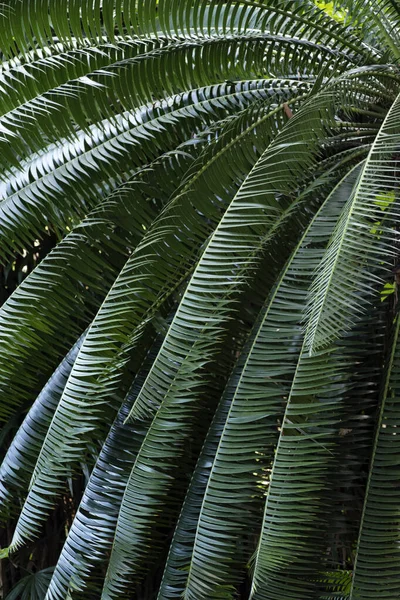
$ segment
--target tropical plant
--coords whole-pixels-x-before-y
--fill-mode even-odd
[[[8,598],[207,600],[393,599],[400,597],[400,434],[400,353],[398,305],[400,134],[400,4],[395,0],[357,0],[327,3],[297,0],[8,0],[0,10],[0,145],[1,149],[0,256],[5,269],[19,257],[31,257],[24,279],[0,307],[0,375],[3,460],[0,470],[0,514],[5,524],[2,581],[6,593],[10,571],[25,574]],[[51,553],[44,550],[48,539],[54,540]]]

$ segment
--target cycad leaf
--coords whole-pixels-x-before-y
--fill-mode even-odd
[[[26,279],[0,309],[0,388],[4,393],[0,414],[3,418],[31,400],[34,393],[49,375],[68,346],[91,321],[129,255],[168,199],[196,154],[196,145],[180,147],[176,153],[164,155],[154,163],[141,170],[129,181],[113,191],[70,233],[56,247]],[[17,377],[22,367],[24,371],[24,378]],[[149,201],[148,194],[159,200]],[[64,324],[69,324],[67,333]]]
[[[219,220],[220,202],[215,203],[215,197],[219,199],[241,174],[228,170],[220,177],[219,186],[221,196],[217,196],[218,187],[210,193],[206,188],[195,204],[191,203],[191,195],[173,197],[169,204],[146,232],[143,238],[126,263],[107,296],[89,329],[84,343],[79,353],[40,453],[32,480],[32,486],[15,531],[13,547],[19,546],[27,536],[32,537],[39,527],[56,496],[62,488],[62,479],[67,476],[72,464],[78,460],[83,450],[87,436],[92,435],[101,420],[101,408],[112,394],[119,381],[131,350],[143,333],[146,324],[160,309],[191,269],[194,257],[214,225],[212,219]],[[243,165],[256,158],[254,122],[249,126],[246,119],[237,123],[238,131],[234,139],[236,143],[243,142],[243,127],[249,138],[243,149]],[[260,109],[267,112],[263,119],[267,138],[274,133],[276,107],[269,116],[268,103]],[[223,153],[214,154],[214,148],[210,147],[207,164],[214,166],[216,160],[223,164]],[[202,180],[197,171],[192,177],[195,181],[199,179],[200,190],[204,189]],[[35,508],[40,501],[45,508],[41,515]],[[83,414],[82,405],[88,407]],[[227,134],[232,136],[230,125]],[[249,114],[250,122],[255,115]],[[191,225],[188,229],[189,213]],[[226,151],[231,150],[231,146],[227,146]],[[204,213],[209,218],[205,222]]]
[[[318,43],[323,43],[342,51],[353,55],[353,60],[359,60],[369,64],[379,62],[379,53],[365,46],[349,27],[346,23],[342,24],[336,22],[324,12],[319,10],[313,0],[281,0],[277,2],[273,0],[264,0],[263,4],[265,8],[259,14],[257,23],[261,28],[268,27],[285,35],[299,34]]]
[[[113,600],[120,597],[155,598],[163,563],[168,558],[157,600],[231,600],[239,595],[257,600],[324,600],[347,596],[366,479],[388,329],[397,329],[397,280],[382,286],[398,256],[399,68],[400,11],[397,0],[335,0],[328,6],[341,8],[341,18],[319,9],[320,0],[4,0],[0,7],[0,273],[3,299],[23,281],[0,309],[0,419],[9,419],[0,436],[3,444],[36,397],[0,469],[0,497],[6,517],[11,517],[10,500],[23,504],[10,548],[0,551],[0,558],[21,549],[0,583],[8,590],[7,577],[26,567],[28,572],[44,567],[47,557],[38,538],[47,516],[46,533],[64,512],[66,539],[48,594],[40,573],[22,582],[12,594],[28,600]],[[390,597],[397,592],[397,513],[387,491],[396,499],[396,373],[397,347],[392,347],[355,565],[353,597]],[[140,373],[139,365],[160,330],[164,341]],[[84,341],[45,382],[84,330]],[[371,149],[365,164],[350,170]],[[84,495],[77,510],[78,488]]]
[[[24,577],[17,583],[9,594],[5,598],[5,600],[44,600],[45,595],[54,569],[54,567],[49,567],[35,573],[32,573]]]
[[[305,338],[306,347],[311,354],[328,345],[344,331],[349,329],[359,316],[365,313],[369,303],[377,294],[376,287],[391,267],[395,257],[393,225],[399,217],[399,199],[397,198],[396,153],[400,143],[400,96],[398,96],[389,111],[374,142],[359,179],[339,220],[310,290],[310,295]]]
[[[146,407],[160,406],[179,377],[179,368],[190,355],[195,370],[209,361],[208,350],[212,352],[213,345],[222,331],[224,322],[232,312],[232,304],[235,300],[235,292],[240,290],[247,276],[246,271],[255,264],[263,247],[269,239],[269,233],[280,220],[286,218],[287,206],[278,204],[277,195],[294,190],[302,171],[311,165],[315,159],[319,137],[324,132],[329,111],[323,107],[316,108],[312,102],[309,108],[303,107],[295,118],[290,120],[268,147],[252,169],[231,201],[224,215],[210,239],[200,261],[195,270],[162,347],[136,403],[131,416],[140,417],[146,415]],[[201,339],[201,354],[192,353],[192,349]]]
[[[206,490],[211,470],[224,428],[226,419],[237,387],[240,382],[248,354],[252,347],[265,312],[261,310],[256,322],[224,391],[210,427],[195,469],[175,530],[158,595],[158,600],[174,598],[183,593],[188,575],[188,567],[192,554],[197,525],[202,505],[203,497]],[[302,195],[306,198],[311,197],[315,198],[318,193],[318,188],[325,185],[329,180],[329,170],[328,165],[321,166],[322,176],[315,179]],[[294,222],[294,228],[299,228],[298,215]],[[269,269],[271,270],[271,260],[276,252],[272,252],[269,261]],[[276,253],[281,251],[278,243]],[[343,160],[347,161],[347,151]],[[295,208],[300,210],[300,205]],[[287,237],[291,237],[289,231]],[[265,273],[261,279],[265,279]]]
[[[146,433],[146,423],[124,424],[126,417],[139,392],[160,345],[160,341],[157,341],[146,358],[109,432],[92,472],[79,507],[58,561],[45,600],[65,600],[74,591],[84,590],[88,579],[96,567],[104,563],[111,548],[114,531],[123,494],[136,455]]]
[[[144,546],[151,532],[151,524],[173,481],[174,464],[181,455],[199,399],[198,387],[202,367],[210,361],[223,335],[224,322],[232,312],[232,301],[241,288],[250,268],[254,267],[270,230],[285,211],[276,199],[279,193],[288,192],[301,171],[315,160],[318,136],[324,129],[330,110],[310,102],[310,106],[306,106],[298,112],[299,117],[291,119],[268,147],[248,175],[235,195],[209,241],[189,283],[155,362],[138,397],[131,416],[144,418],[157,411],[147,437],[139,453],[123,499],[107,576],[103,593],[105,599],[120,593],[129,580],[129,573],[136,572],[145,554]],[[140,489],[145,489],[147,497],[151,494],[152,502],[144,509]],[[186,389],[189,375],[191,380],[191,390]],[[283,155],[287,161],[282,165]]]
[[[165,40],[149,41],[145,44],[128,40],[116,47],[97,52],[86,50],[73,53],[66,72],[57,73],[56,82],[61,78],[61,84],[19,102],[17,97],[13,106],[0,115],[0,127],[1,171],[6,172],[12,165],[19,166],[22,157],[26,157],[29,164],[32,153],[46,148],[52,140],[60,145],[60,138],[76,138],[76,127],[88,132],[90,124],[105,127],[115,121],[123,110],[131,111],[156,99],[160,100],[170,97],[182,90],[191,90],[214,84],[216,71],[221,80],[234,80],[296,72],[300,78],[304,73],[307,79],[312,78],[312,70],[317,58],[321,67],[331,56],[331,50],[309,42],[261,33],[255,33],[246,35],[212,39],[180,40],[165,45]],[[38,77],[46,82],[48,78],[42,73],[42,62],[47,68],[47,63],[42,58],[37,65],[24,65],[25,69],[31,67],[31,78]],[[349,60],[343,56],[343,68]],[[55,70],[53,63],[58,61],[53,57],[51,67]],[[298,48],[293,54],[293,44]],[[96,69],[90,72],[90,65]]]
[[[36,460],[50,423],[61,396],[75,359],[84,338],[83,334],[75,344],[44,387],[28,413],[14,438],[0,467],[0,513],[4,514],[8,512],[12,500],[16,500],[15,493],[26,489],[34,468]]]
[[[394,321],[390,352],[387,360],[385,377],[367,486],[365,494],[365,501],[356,553],[350,600],[384,599],[395,598],[400,594],[400,583],[398,577],[400,562],[400,523],[398,507],[400,496],[398,482],[400,471],[399,455],[400,443],[397,432],[400,422],[399,393],[399,378],[400,348],[399,341],[400,321],[398,313]]]
[[[81,8],[80,3],[55,2],[48,0],[35,4],[34,20],[29,10],[32,5],[29,0],[22,0],[16,4],[5,7],[1,14],[0,25],[1,34],[0,45],[7,56],[14,56],[16,47],[23,50],[38,47],[46,47],[54,36],[65,43],[75,38],[81,44],[86,40],[97,41],[103,34],[102,23],[110,40],[114,41],[116,33],[122,36],[133,34],[143,37],[152,37],[161,32],[170,38],[178,35],[195,33],[199,36],[206,36],[237,31],[243,32],[256,28],[262,24],[262,19],[284,15],[287,23],[289,14],[298,29],[302,26],[307,33],[322,36],[321,32],[332,31],[332,23],[325,14],[317,11],[311,2],[307,2],[299,16],[298,11],[299,2],[279,2],[276,9],[276,3],[241,2],[237,0],[222,3],[218,0],[210,0],[206,3],[198,2],[190,3],[167,0],[112,0],[106,3],[90,3],[85,0]],[[333,30],[329,41],[363,54],[363,48],[358,40],[342,27]]]
[[[77,140],[64,144],[62,148],[50,147],[46,153],[38,155],[15,180],[15,188],[0,203],[0,234],[2,241],[0,256],[4,257],[23,249],[41,234],[46,225],[63,231],[85,215],[89,209],[94,207],[107,189],[116,180],[118,184],[138,168],[160,155],[160,148],[171,150],[210,123],[225,116],[228,108],[231,113],[242,110],[246,105],[263,97],[263,89],[269,83],[252,81],[235,84],[226,84],[204,88],[181,94],[152,106],[121,114],[111,124],[107,120],[100,126],[92,126],[89,135],[81,131]],[[68,193],[69,203],[65,204],[65,197]],[[35,173],[35,179],[31,181],[31,172]]]
[[[340,438],[338,434],[344,413],[350,378],[359,361],[358,353],[364,345],[360,336],[356,330],[349,335],[351,342],[338,349],[331,346],[310,356],[304,341],[294,375],[269,479],[261,536],[255,556],[254,575],[251,596],[255,600],[272,600],[279,594],[283,600],[306,599],[316,594],[315,577],[322,568],[326,549],[326,532],[329,526],[332,501],[329,488],[329,475],[335,465],[336,446]],[[353,172],[345,187],[341,191],[345,201],[357,173]]]
[[[220,438],[228,413],[234,391],[238,381],[246,354],[245,350],[242,354],[234,373],[230,378],[218,406],[212,423],[210,427],[201,453],[198,460],[182,509],[174,534],[157,598],[161,600],[171,599],[182,595],[187,577],[187,566],[190,559],[190,553],[194,540],[195,533],[203,496],[209,476],[210,466],[213,462]]]
[[[399,34],[400,12],[398,3],[394,0],[357,0],[353,1],[343,0],[338,3],[346,12],[346,23],[362,32],[364,38],[380,48],[381,53],[387,53],[388,49],[393,59],[398,60],[400,56],[399,47]]]
[[[268,468],[278,436],[278,424],[284,413],[285,401],[301,347],[301,319],[314,264],[323,251],[323,243],[328,240],[338,214],[343,205],[349,183],[345,180],[328,199],[312,222],[280,278],[271,297],[267,300],[263,315],[234,394],[230,410],[213,464],[198,520],[196,536],[185,595],[189,599],[209,598],[217,590],[227,598],[231,598],[231,582],[240,576],[237,571],[239,565],[241,572],[252,549],[244,550],[248,557],[241,557],[242,565],[237,555],[237,539],[246,532],[257,533],[259,507],[262,501],[266,475],[262,470]],[[239,452],[240,464],[235,458]]]

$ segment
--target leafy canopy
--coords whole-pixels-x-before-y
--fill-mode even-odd
[[[325,2],[306,0],[84,0],[5,1],[0,13],[0,256],[4,278],[21,269],[0,310],[0,376],[3,462],[0,467],[0,515],[4,523],[4,587],[10,587],[17,569],[22,576],[8,596],[49,600],[102,599],[268,600],[391,599],[400,596],[399,447],[400,320],[398,316],[400,109],[400,6],[395,0]]]

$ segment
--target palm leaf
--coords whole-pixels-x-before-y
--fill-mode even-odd
[[[232,401],[235,396],[236,389],[240,381],[247,356],[253,344],[255,335],[259,329],[264,312],[262,309],[246,343],[235,368],[227,384],[218,406],[198,460],[173,537],[158,595],[159,600],[163,598],[174,598],[178,595],[183,593],[188,573],[187,569],[190,559],[196,532],[196,526],[201,510],[203,497],[206,490],[211,469]],[[319,187],[326,184],[328,179],[325,172],[320,181],[314,181],[303,195],[314,194]],[[296,214],[295,227],[299,227],[298,217]],[[271,271],[271,256],[269,256],[268,266]],[[254,293],[251,294],[254,302]]]
[[[6,597],[5,600],[44,600],[47,588],[53,571],[53,567],[49,567],[35,573],[30,574],[21,579],[13,589]]]
[[[239,560],[234,558],[236,553],[236,539],[246,531],[256,534],[259,509],[265,484],[260,483],[265,479],[263,468],[267,468],[277,439],[279,421],[283,416],[285,400],[301,346],[301,316],[308,284],[316,258],[321,254],[321,243],[327,239],[334,224],[334,218],[343,204],[349,182],[345,180],[323,206],[312,222],[285,269],[263,311],[263,316],[238,384],[234,392],[230,410],[213,464],[199,517],[188,581],[185,593],[187,598],[206,597],[216,589],[225,589],[226,598],[230,595],[230,582],[236,578]],[[240,464],[232,464],[232,458],[240,451]],[[224,506],[235,506],[235,512],[220,510]],[[246,558],[242,557],[242,573]],[[218,530],[218,540],[214,535]]]
[[[359,535],[350,596],[351,599],[365,598],[381,598],[396,597],[400,589],[397,576],[400,558],[399,549],[399,520],[397,506],[399,494],[397,481],[399,468],[397,431],[399,416],[397,397],[398,380],[399,346],[398,342],[400,321],[396,314],[393,330],[389,355],[387,359],[386,370],[371,462]]]
[[[334,464],[338,435],[349,387],[349,379],[359,361],[356,349],[362,347],[362,338],[356,330],[350,337],[354,341],[339,348],[331,347],[309,356],[305,338],[296,366],[269,479],[261,536],[255,556],[253,585],[251,597],[258,600],[276,597],[278,590],[282,598],[308,598],[315,593],[315,577],[322,568],[326,549],[326,531],[331,513],[331,500],[328,483],[329,474]]]
[[[397,64],[400,11],[397,0],[261,0],[5,0],[0,8],[0,280],[3,298],[15,290],[0,309],[0,419],[8,420],[0,436],[3,446],[17,430],[0,471],[0,510],[7,520],[0,556],[11,558],[1,573],[4,595],[23,572],[32,573],[10,595],[51,600],[141,598],[207,600],[245,597],[274,600],[392,597],[397,591],[396,435],[397,286],[398,238],[397,232],[400,78]],[[39,573],[62,549],[48,590],[49,573]],[[160,344],[146,355],[157,336]]]
[[[107,436],[95,465],[56,567],[45,600],[59,600],[67,598],[74,591],[85,589],[88,579],[98,565],[104,563],[111,546],[119,508],[131,468],[146,432],[146,423],[125,424],[126,417],[139,392],[160,345],[160,341],[156,341],[147,356],[129,391]]]
[[[397,97],[387,115],[375,140],[357,184],[342,216],[336,227],[310,291],[310,298],[307,316],[306,343],[308,351],[312,353],[329,344],[344,330],[349,329],[357,318],[365,312],[370,302],[377,294],[376,287],[391,267],[395,252],[393,249],[394,233],[392,225],[398,217],[398,202],[396,196],[397,185],[395,152],[400,141],[398,122],[400,107],[400,97]],[[384,197],[388,199],[388,203],[383,202]]]
[[[0,500],[1,512],[3,517],[10,508],[10,503],[16,500],[16,494],[25,489],[33,471],[38,453],[62,393],[80,347],[84,338],[83,334],[74,345],[46,384],[31,408],[14,438],[0,467]]]
[[[13,543],[14,548],[22,543],[25,536],[32,536],[46,515],[44,510],[42,516],[33,508],[42,493],[43,503],[47,511],[51,505],[49,500],[59,493],[63,475],[67,475],[72,461],[77,460],[84,446],[76,440],[93,432],[101,417],[100,406],[105,403],[117,385],[130,350],[138,341],[143,333],[146,322],[156,314],[174,290],[174,285],[180,284],[192,267],[193,253],[197,252],[213,225],[211,218],[218,219],[220,209],[219,202],[215,204],[216,189],[211,195],[203,193],[202,204],[199,197],[196,206],[188,204],[181,192],[169,204],[145,234],[142,241],[131,255],[112,287],[90,327],[74,366],[40,454],[32,479],[32,486],[20,518],[21,527],[17,526]],[[240,132],[245,131],[250,137],[251,153],[246,152],[249,146],[243,146],[243,159],[245,166],[256,149],[252,144],[255,134],[253,121],[250,126],[245,119],[236,124]],[[271,136],[270,125],[274,123],[277,107],[270,113],[265,106],[266,113],[261,122],[265,122],[265,136]],[[227,193],[226,185],[232,186],[232,173],[226,169],[224,178],[220,177],[219,185],[222,193]],[[233,135],[236,143],[243,142],[243,135],[228,125],[228,137]],[[208,161],[213,167],[216,159],[222,162],[222,154],[211,149]],[[84,399],[90,409],[83,418],[81,409]],[[192,228],[187,230],[188,214],[188,209],[192,211]],[[106,337],[103,328],[98,326],[106,320],[108,324]],[[191,178],[202,184],[198,170]],[[47,492],[49,477],[52,481],[52,496]],[[203,214],[208,214],[208,223],[204,221]],[[223,145],[224,137],[216,142]],[[175,253],[177,245],[181,252]],[[154,248],[149,251],[150,243]]]
[[[143,557],[143,548],[146,542],[154,511],[160,510],[159,504],[166,496],[173,480],[173,468],[184,447],[194,409],[199,399],[198,390],[201,368],[210,361],[213,351],[223,337],[223,324],[232,311],[231,303],[235,292],[240,290],[247,270],[254,267],[254,260],[268,237],[268,231],[284,211],[277,203],[275,194],[290,190],[290,176],[295,177],[298,173],[293,164],[295,156],[299,167],[312,163],[318,129],[325,126],[321,118],[327,115],[311,103],[311,107],[303,110],[302,117],[290,119],[282,131],[269,146],[255,165],[234,197],[208,243],[189,283],[155,362],[140,393],[130,416],[144,418],[156,413],[136,461],[123,499],[103,595],[112,597],[121,591],[128,580],[129,573],[137,569]],[[139,489],[145,489],[148,497],[151,493],[152,503],[144,508]],[[277,172],[277,166],[281,153],[285,154],[288,167]],[[187,379],[190,373],[192,390],[187,390]],[[170,432],[174,434],[174,443],[168,443]],[[292,145],[290,150],[287,142],[290,138]]]
[[[179,143],[189,138],[213,120],[224,117],[229,106],[231,111],[242,110],[251,99],[258,100],[263,97],[262,88],[268,84],[262,82],[241,82],[235,85],[227,84],[201,89],[178,95],[171,99],[137,111],[124,113],[110,123],[106,121],[100,126],[92,126],[89,137],[82,131],[77,141],[63,144],[61,151],[51,145],[48,151],[30,163],[25,172],[19,174],[13,191],[0,202],[2,248],[0,254],[3,258],[18,249],[22,250],[37,237],[46,226],[58,228],[63,231],[94,206],[107,188],[115,179],[120,182],[145,163],[158,158],[160,147],[172,149]],[[119,168],[124,157],[128,161],[122,173]],[[64,200],[65,193],[70,198],[67,209]],[[31,171],[37,175],[32,182],[30,178]]]
[[[283,73],[305,74],[310,79],[316,59],[328,61],[332,54],[330,49],[305,41],[258,33],[230,37],[199,40],[180,40],[167,44],[162,39],[145,44],[135,40],[125,41],[114,49],[86,49],[73,53],[71,57],[53,56],[50,66],[52,76],[58,61],[67,66],[66,72],[57,73],[56,85],[49,89],[47,73],[49,67],[44,59],[25,66],[23,72],[29,72],[36,85],[31,87],[37,92],[41,80],[45,80],[47,89],[22,102],[16,98],[16,105],[0,116],[2,163],[4,169],[20,165],[22,155],[28,157],[34,152],[45,148],[50,141],[59,142],[60,138],[76,137],[76,126],[88,133],[90,124],[100,124],[108,118],[112,123],[123,110],[132,110],[150,102],[155,98],[167,98],[183,90],[189,90],[214,84],[217,72],[220,79],[234,80],[273,75],[278,76]],[[6,75],[14,82],[15,75],[12,68]],[[343,55],[343,68],[349,64],[347,57]],[[13,93],[18,94],[18,86],[13,86]],[[57,82],[63,73],[64,78]]]
[[[0,44],[7,56],[14,56],[17,47],[21,51],[37,47],[46,47],[55,37],[65,44],[75,38],[79,44],[88,39],[95,42],[105,34],[113,43],[116,33],[120,35],[133,34],[146,37],[157,35],[158,30],[168,37],[193,32],[200,36],[237,31],[244,32],[259,25],[262,18],[280,18],[288,28],[288,15],[298,30],[302,25],[304,33],[314,33],[320,37],[330,35],[329,41],[331,45],[343,46],[361,54],[363,49],[356,37],[352,38],[344,27],[333,29],[333,23],[310,2],[305,3],[305,7],[298,12],[299,2],[260,3],[249,1],[241,2],[234,0],[226,3],[210,0],[207,4],[175,2],[171,0],[124,0],[120,2],[113,1],[103,5],[90,5],[86,0],[81,6],[60,1],[36,3],[34,19],[30,13],[31,4],[27,0],[23,0],[17,4],[4,6],[1,16],[0,25],[2,32]]]
[[[139,171],[130,181],[113,191],[63,240],[22,284],[0,310],[1,351],[0,356],[1,371],[0,380],[1,389],[13,392],[5,397],[0,412],[2,419],[23,404],[29,403],[35,391],[56,366],[62,355],[92,320],[130,253],[140,240],[181,178],[195,155],[196,145],[190,144],[171,154],[167,153],[155,162]],[[25,378],[14,377],[23,365]],[[69,322],[69,332],[65,333],[64,322]],[[157,199],[150,202],[149,197]]]
[[[382,52],[389,50],[390,55],[396,60],[400,58],[399,49],[399,21],[400,13],[398,3],[392,0],[359,0],[354,2],[344,1],[336,3],[345,9],[347,14],[346,20],[349,25],[353,25],[358,28],[363,32],[365,38],[370,39],[375,46],[378,44]],[[369,18],[369,23],[367,27],[365,18]]]

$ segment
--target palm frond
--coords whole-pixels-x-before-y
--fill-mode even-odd
[[[10,593],[6,596],[5,600],[43,600],[45,596],[48,585],[54,569],[53,567],[49,567],[38,572],[29,574],[20,580]]]
[[[0,414],[3,419],[21,406],[28,404],[35,392],[41,388],[63,355],[92,320],[127,259],[161,209],[189,166],[201,144],[184,145],[175,152],[166,154],[153,163],[143,168],[129,181],[106,196],[73,231],[69,233],[25,280],[0,310],[1,365],[0,386],[4,392],[8,390],[1,405]],[[23,364],[24,378],[17,377]],[[65,322],[69,322],[68,333],[64,327]]]
[[[331,514],[332,499],[329,488],[329,474],[334,467],[340,428],[347,398],[350,378],[358,363],[357,348],[362,348],[362,339],[357,330],[348,335],[354,341],[337,347],[331,346],[310,356],[304,339],[290,389],[277,447],[269,476],[262,531],[255,556],[253,584],[251,597],[258,600],[273,599],[278,593],[284,599],[307,598],[316,593],[315,576],[323,570],[326,551],[326,532]],[[348,181],[347,194],[358,174],[353,172],[353,180]]]
[[[370,43],[380,47],[381,51],[388,53],[396,62],[400,57],[399,49],[400,21],[400,12],[398,3],[394,0],[356,0],[354,3],[347,0],[343,0],[335,3],[346,11],[346,22],[351,26],[361,31],[363,35]],[[365,23],[368,18],[369,24]]]
[[[187,598],[201,598],[214,593],[215,589],[226,589],[226,598],[230,593],[230,582],[237,577],[239,558],[235,558],[237,537],[248,531],[256,537],[260,517],[259,510],[265,488],[266,472],[277,440],[279,423],[283,416],[285,403],[301,345],[301,317],[308,285],[316,259],[321,253],[321,245],[327,238],[334,225],[335,215],[343,204],[348,184],[346,180],[338,189],[334,201],[326,202],[312,222],[284,271],[265,307],[263,316],[238,384],[234,391],[230,410],[213,464],[198,521],[197,530],[189,576],[185,593]],[[255,541],[250,539],[247,559],[242,557],[241,573]],[[224,511],[222,507],[233,505],[236,511]],[[238,451],[241,458],[239,465],[236,458]]]
[[[226,446],[231,441],[221,439],[224,429],[226,418],[232,402],[236,397],[236,393],[240,394],[241,376],[247,381],[247,385],[256,385],[254,376],[248,380],[243,372],[244,367],[266,309],[263,309],[244,349],[236,367],[230,378],[220,402],[200,456],[175,530],[158,596],[159,600],[166,598],[174,598],[178,595],[183,593],[188,575],[188,568],[192,554],[198,520],[201,513],[203,498],[206,492],[209,478],[214,469],[213,464],[218,446],[221,445],[224,454],[235,456],[235,449]],[[320,165],[322,175],[316,178],[302,194],[304,201],[321,193],[328,181],[330,173],[338,168],[341,163],[336,156],[334,162],[331,158],[326,164]],[[231,500],[233,495],[239,489],[245,494],[245,487],[243,482],[229,493],[225,487],[221,499],[222,505],[227,495]],[[207,548],[209,556],[210,565],[203,565],[208,574],[212,563],[217,557],[211,554],[211,543]],[[254,522],[250,524],[241,513],[238,520],[244,528],[254,527]],[[271,248],[268,253],[268,268],[271,269],[271,262],[274,256],[282,250],[278,249],[275,253]],[[224,546],[225,553],[228,549],[228,535],[225,527]],[[298,212],[294,221],[294,229],[299,229]],[[218,566],[219,577],[222,578],[221,562],[219,559]],[[235,545],[238,533],[236,528],[232,541]],[[350,156],[346,151],[343,161],[347,162]],[[216,472],[221,476],[221,469],[217,468]],[[203,529],[201,539],[206,538]],[[252,471],[251,465],[249,465],[248,474]],[[335,165],[327,167],[330,161]],[[257,469],[260,465],[254,465],[253,469]],[[239,476],[235,469],[235,479]],[[221,516],[226,526],[226,519]],[[228,467],[232,468],[231,460]],[[253,495],[256,487],[254,482]],[[226,428],[231,427],[227,422]],[[243,438],[241,442],[243,449]]]
[[[396,253],[394,246],[396,236],[393,226],[399,215],[397,192],[398,185],[396,152],[400,142],[400,133],[398,125],[400,110],[400,97],[397,97],[387,115],[375,140],[358,181],[336,227],[310,291],[310,296],[306,329],[306,346],[310,353],[316,352],[336,339],[341,331],[350,329],[352,325],[366,310],[369,304],[377,294],[377,285],[383,285],[383,277],[392,268]]]
[[[45,600],[59,600],[67,598],[71,592],[84,589],[88,579],[98,565],[104,563],[111,548],[114,531],[117,521],[120,504],[131,469],[146,432],[146,423],[125,423],[126,417],[139,392],[160,345],[160,341],[156,341],[147,356],[129,391],[107,436],[95,465],[56,567]]]
[[[0,420],[6,422],[1,432],[0,513],[7,525],[0,533],[3,593],[43,600],[112,600],[119,598],[210,600],[393,599],[398,590],[396,403],[398,345],[398,185],[400,97],[399,51],[400,9],[397,0],[119,0],[4,0],[0,7],[0,299]],[[55,564],[54,574],[42,569]]]
[[[228,108],[230,112],[241,111],[251,99],[255,101],[263,97],[264,81],[252,82],[233,84],[224,84],[200,89],[177,95],[169,100],[157,103],[153,106],[122,114],[111,123],[107,121],[90,129],[90,137],[81,131],[77,141],[64,144],[61,148],[51,147],[23,172],[19,174],[14,183],[15,188],[0,203],[0,209],[2,246],[0,254],[3,259],[30,244],[49,226],[64,231],[87,213],[98,201],[113,182],[120,183],[142,165],[158,157],[160,147],[171,150],[185,140],[189,139],[214,120],[218,120],[224,117]],[[66,193],[69,198],[68,207],[63,200]],[[121,160],[127,161],[121,173]],[[35,173],[35,180],[31,180],[31,172]]]
[[[280,0],[276,2],[272,0],[264,0],[265,12],[260,12],[259,23],[260,28],[268,27],[285,35],[296,34],[316,42],[326,44],[338,50],[348,53],[353,56],[353,60],[360,60],[369,64],[382,62],[379,49],[369,47],[358,38],[346,23],[339,23],[335,21],[323,11],[319,10],[315,3],[311,0]]]
[[[11,57],[19,51],[28,51],[32,48],[42,48],[48,46],[54,38],[64,44],[71,43],[71,39],[83,45],[85,39],[96,42],[105,36],[113,43],[116,36],[136,35],[144,38],[157,36],[162,33],[170,38],[178,35],[195,33],[197,37],[231,33],[235,31],[243,32],[260,27],[265,28],[264,20],[274,18],[287,30],[294,27],[304,35],[326,37],[330,45],[342,46],[361,54],[363,49],[358,39],[350,34],[344,27],[335,27],[333,22],[310,2],[284,1],[277,3],[233,0],[226,2],[211,0],[205,4],[178,2],[171,0],[127,0],[91,5],[85,1],[82,5],[66,3],[60,1],[35,3],[33,16],[31,2],[23,0],[16,5],[3,5],[0,24],[1,31],[0,45],[6,55]]]
[[[103,594],[111,597],[120,591],[132,572],[142,560],[148,533],[161,499],[165,499],[173,480],[170,473],[184,448],[194,410],[199,400],[198,389],[202,367],[209,363],[216,347],[223,339],[224,322],[232,315],[235,296],[245,283],[249,270],[254,268],[264,245],[269,238],[269,232],[284,214],[286,205],[279,205],[277,195],[291,191],[291,187],[304,169],[315,160],[319,134],[323,131],[330,112],[323,104],[310,102],[310,106],[306,105],[284,127],[270,144],[244,180],[210,238],[189,282],[162,346],[131,412],[130,418],[147,418],[156,413],[131,473],[122,504]],[[140,489],[146,490],[146,495],[153,499],[144,510]],[[187,390],[187,381],[190,373],[191,389]],[[150,470],[143,469],[143,465],[151,466]]]
[[[398,393],[399,337],[400,321],[397,313],[394,322],[389,356],[387,358],[386,370],[372,456],[358,541],[350,596],[351,600],[362,598],[381,598],[396,597],[400,589],[397,575],[400,562],[399,541],[399,518],[397,509],[399,494],[397,481],[399,469],[397,428],[399,422]]]
[[[0,467],[0,503],[2,518],[7,517],[11,502],[15,503],[19,494],[27,488],[28,482],[33,472],[37,456],[46,434],[53,415],[60,399],[77,354],[84,338],[83,334],[75,344],[55,371],[41,392],[29,411],[13,440]]]
[[[40,88],[40,80],[46,81],[46,90],[20,102],[17,94],[16,105],[0,116],[0,123],[2,158],[2,170],[21,163],[21,156],[30,156],[33,152],[45,149],[49,142],[57,142],[62,138],[76,138],[76,127],[88,132],[90,125],[106,126],[108,118],[111,123],[124,111],[131,111],[156,99],[167,98],[183,90],[196,89],[222,80],[236,80],[292,74],[298,79],[304,75],[309,79],[313,77],[313,66],[317,60],[326,64],[332,56],[332,50],[309,42],[261,33],[252,33],[247,35],[197,40],[177,40],[167,45],[162,39],[146,44],[133,40],[106,51],[101,49],[81,50],[77,57],[73,53],[70,60],[51,56],[50,73],[57,70],[52,64],[64,59],[68,68],[65,72],[57,73],[56,85],[52,88],[48,87],[47,69],[42,66],[43,59],[31,65],[24,65],[24,71],[31,66],[30,79],[34,80],[33,92]],[[347,57],[343,55],[343,68],[350,65]],[[15,77],[12,69],[5,74],[13,81]],[[13,89],[15,95],[18,89],[15,85]]]
[[[32,487],[21,515],[21,528],[17,526],[13,547],[20,545],[27,531],[26,513],[28,516],[30,537],[45,517],[45,510],[41,516],[34,508],[38,500],[37,490],[42,490],[44,506],[50,507],[50,497],[46,482],[51,478],[54,498],[62,484],[62,472],[66,477],[73,459],[77,460],[83,448],[82,441],[77,443],[78,438],[93,432],[101,416],[100,406],[105,403],[117,384],[130,350],[138,341],[143,333],[145,324],[157,313],[179,284],[185,279],[192,268],[193,260],[212,229],[220,214],[220,200],[216,204],[217,188],[210,195],[205,189],[195,205],[191,204],[191,195],[186,199],[181,190],[170,202],[148,230],[122,269],[90,327],[71,374],[43,446],[32,479]],[[254,114],[249,113],[232,128],[229,123],[227,134],[237,146],[248,135],[247,143],[242,149],[244,166],[256,159],[257,146],[252,145],[257,134],[261,145],[260,128],[255,131]],[[259,124],[264,123],[266,137],[273,136],[276,114],[283,113],[279,105],[269,112],[268,105],[261,107],[263,116]],[[235,187],[235,179],[240,177],[240,172],[235,173],[233,180],[231,171],[226,169],[224,178],[220,172],[219,185],[221,197],[229,196],[228,190]],[[223,154],[232,149],[232,144],[227,146],[222,154],[212,147],[206,152],[206,166],[217,168],[216,160],[221,164]],[[197,186],[202,186],[201,172],[196,171],[192,176]],[[86,418],[82,416],[81,406],[85,400],[88,407]],[[187,229],[189,210],[192,214],[191,219],[192,227]],[[223,145],[224,137],[217,139],[217,149]],[[106,333],[101,324],[108,322]],[[49,471],[56,465],[53,477]],[[208,221],[204,221],[204,214],[208,215]]]

